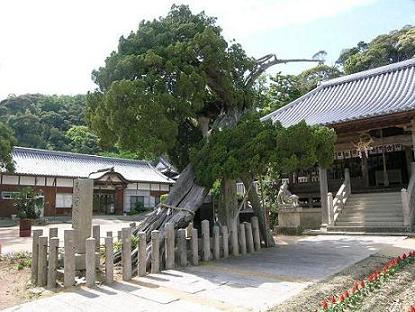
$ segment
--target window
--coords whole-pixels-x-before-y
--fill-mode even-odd
[[[157,206],[160,202],[160,196],[155,196],[155,206]]]
[[[143,207],[144,205],[144,196],[130,196],[130,210],[134,210],[137,206],[138,203],[141,203]]]
[[[5,191],[1,192],[1,199],[10,200],[14,198],[18,193],[19,195],[19,192],[18,192]]]
[[[56,208],[71,208],[72,206],[72,193],[56,193],[56,205],[55,203]]]

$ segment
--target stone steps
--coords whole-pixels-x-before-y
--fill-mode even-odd
[[[374,193],[352,194],[348,200],[343,210],[336,220],[335,225],[328,228],[329,231],[360,231],[379,232],[386,231],[393,232],[405,230],[403,223],[403,216],[401,202],[400,192],[389,192],[385,193]]]

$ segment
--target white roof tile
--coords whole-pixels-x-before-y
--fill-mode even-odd
[[[17,174],[50,176],[65,177],[88,177],[90,174],[99,170],[114,167],[114,171],[120,174],[126,179],[133,182],[174,183],[174,180],[170,179],[165,176],[152,166],[149,162],[141,160],[131,160],[90,155],[28,148],[20,147],[15,147],[12,154]]]
[[[348,121],[362,119],[399,112],[415,110],[415,58],[409,60],[333,79],[322,83],[315,89],[285,106],[265,116],[261,120],[270,119],[281,122],[283,126],[289,126],[304,120],[310,125],[318,124],[325,125],[331,125]]]

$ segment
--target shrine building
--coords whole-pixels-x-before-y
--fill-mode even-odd
[[[294,227],[314,220],[313,227],[322,226],[328,230],[375,231],[406,231],[413,225],[415,196],[414,186],[415,182],[414,156],[415,134],[415,59],[401,62],[337,78],[323,82],[315,89],[287,105],[262,118],[280,122],[285,128],[304,120],[309,125],[323,125],[334,129],[337,136],[333,165],[329,168],[311,168],[286,175],[284,180],[288,181],[290,191],[299,196],[300,206],[290,210],[297,215],[282,222],[281,226]],[[284,216],[284,208],[280,213]]]
[[[17,212],[13,204],[13,195],[24,187],[31,187],[44,196],[43,216],[52,216],[70,215],[72,207],[72,197],[74,178],[90,178],[94,180],[93,208],[94,214],[124,214],[137,207],[152,208],[160,202],[160,195],[168,193],[175,181],[164,175],[154,167],[148,161],[123,159],[65,152],[18,147],[14,147],[12,154],[15,167],[15,173],[0,172],[0,217],[9,217]]]

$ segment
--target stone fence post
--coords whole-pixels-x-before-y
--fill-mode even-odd
[[[258,251],[261,249],[261,242],[260,237],[259,224],[258,217],[255,216],[251,218],[251,219],[253,234],[255,250]]]
[[[37,285],[42,287],[47,285],[47,255],[48,237],[46,236],[40,236],[38,242],[39,247],[38,254],[38,272]]]
[[[333,196],[331,192],[330,192],[328,193],[327,194],[327,205],[328,213],[327,211],[328,217],[328,225],[331,226],[334,224],[334,209],[333,200]]]
[[[138,276],[145,276],[146,274],[146,245],[147,247],[146,240],[146,233],[144,232],[139,232],[138,235]]]
[[[57,237],[51,237],[49,241],[49,257],[47,283],[47,287],[48,289],[52,289],[56,288],[57,268],[58,256],[59,238]]]
[[[39,237],[43,234],[43,230],[33,230],[32,237],[33,235],[32,244],[32,253],[31,274],[31,282],[35,285],[37,284],[38,274],[38,253],[39,247],[38,243],[39,241]]]
[[[92,228],[93,233],[92,237],[95,239],[96,247],[96,252],[99,252],[100,250],[100,226],[98,225],[94,225]]]
[[[170,223],[166,223],[165,228],[165,258],[166,268],[167,270],[172,269],[174,268],[175,260],[175,237],[174,224]]]
[[[404,187],[401,191],[401,195],[402,209],[404,220],[404,226],[409,229],[411,227],[410,212],[409,195],[406,189]]]
[[[178,247],[180,263],[181,266],[187,266],[187,247],[186,234],[186,230],[184,229],[179,229],[178,232]]]
[[[152,250],[151,251],[151,273],[159,273],[160,271],[160,257],[159,253],[160,247],[160,231],[154,229],[151,233]]]
[[[123,280],[127,281],[131,279],[132,275],[132,269],[131,248],[131,228],[129,227],[127,228],[122,228],[122,276]]]
[[[239,226],[239,237],[240,251],[242,255],[246,255],[247,251],[246,246],[246,242],[245,225],[242,223],[240,223]]]
[[[239,254],[238,234],[238,227],[236,222],[235,221],[232,225],[231,238],[232,255],[234,256],[238,256]]]
[[[198,247],[198,230],[194,228],[192,228],[191,244],[192,256],[192,264],[194,265],[198,265],[199,260]]]
[[[75,230],[70,229],[64,231],[64,287],[72,287],[75,283]]]
[[[92,287],[95,285],[96,275],[96,239],[91,237],[87,239],[86,238],[85,251],[86,273],[86,286],[88,287]]]
[[[220,229],[219,227],[215,225],[213,228],[213,255],[215,260],[219,260],[220,258]]]
[[[229,256],[229,235],[227,226],[222,226],[221,230],[222,230],[223,249],[223,257],[226,258]]]
[[[113,261],[114,257],[113,250],[113,240],[112,233],[111,231],[111,236],[106,235],[108,236],[105,238],[105,269],[106,283],[108,284],[112,284],[114,279],[113,274]]]
[[[247,248],[249,253],[253,253],[254,251],[254,241],[253,237],[252,228],[251,224],[247,222],[244,223],[246,235]]]
[[[202,232],[202,242],[203,250],[202,257],[203,261],[209,261],[211,256],[210,253],[210,233],[209,222],[208,220],[204,220],[201,222]]]

